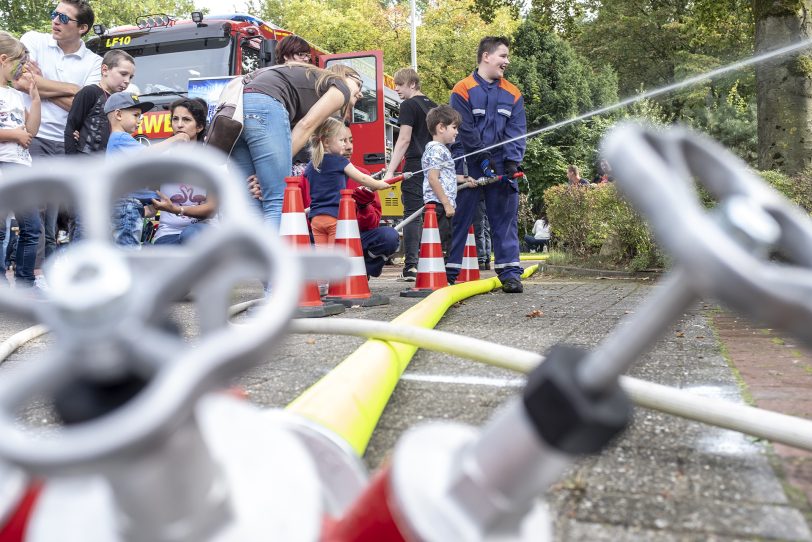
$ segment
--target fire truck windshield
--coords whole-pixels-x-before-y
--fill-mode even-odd
[[[121,47],[135,58],[136,72],[130,87],[134,91],[143,95],[182,92],[186,92],[189,78],[225,76],[230,74],[231,40],[227,37],[151,44],[132,47]]]

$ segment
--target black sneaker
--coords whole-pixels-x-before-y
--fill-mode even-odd
[[[401,274],[400,279],[407,282],[416,282],[417,270],[415,267],[411,267],[403,270]]]
[[[511,278],[505,280],[502,285],[503,292],[508,293],[523,293],[523,286],[521,281],[515,278]]]
[[[479,269],[482,270],[490,270],[490,262],[486,261],[484,262],[480,262],[479,265]]]

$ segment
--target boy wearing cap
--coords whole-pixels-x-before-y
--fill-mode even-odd
[[[127,92],[117,92],[108,98],[104,108],[110,125],[110,135],[107,146],[106,155],[107,160],[124,159],[129,155],[141,152],[162,152],[178,142],[189,142],[189,135],[180,132],[161,142],[148,147],[143,146],[134,139],[131,134],[136,131],[141,120],[142,115],[153,108],[154,104],[150,102],[140,102],[137,95]],[[114,240],[119,245],[135,247],[140,246],[141,234],[145,212],[145,205],[149,205],[152,199],[159,199],[154,191],[144,190],[128,194],[117,202],[113,210]]]

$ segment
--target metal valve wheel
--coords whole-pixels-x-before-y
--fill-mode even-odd
[[[243,182],[229,174],[209,152],[189,147],[181,153],[137,158],[113,166],[103,161],[55,160],[5,176],[0,186],[0,207],[26,208],[59,198],[77,210],[82,222],[84,238],[50,265],[47,276],[52,288],[46,299],[35,301],[21,289],[0,288],[0,309],[47,325],[56,340],[43,357],[5,375],[0,384],[0,458],[36,474],[89,471],[91,466],[132,450],[143,449],[176,429],[191,413],[193,405],[202,394],[225,383],[258,361],[284,332],[296,308],[303,280],[307,278],[299,257],[294,256],[275,234],[271,236],[251,209]],[[126,253],[112,244],[110,217],[113,204],[123,193],[161,181],[199,185],[217,194],[222,222],[195,239],[193,250],[156,250]],[[147,383],[134,399],[103,417],[59,429],[46,446],[15,419],[15,411],[32,396],[50,396],[61,386],[77,378],[104,380],[124,374],[136,374]],[[227,309],[235,282],[249,278],[266,278],[272,293],[250,322],[236,327],[228,322]],[[166,314],[171,303],[181,299],[193,288],[205,292],[205,300],[198,299],[201,337],[195,349],[166,326]]]
[[[666,251],[672,254],[687,278],[680,283],[698,295],[714,296],[732,308],[771,325],[788,330],[810,345],[812,341],[812,329],[807,325],[812,315],[812,221],[798,208],[756,176],[742,161],[710,138],[681,128],[664,131],[626,123],[613,130],[602,144],[602,155],[613,164],[619,186],[628,198],[646,218]],[[702,184],[719,203],[709,213],[702,207],[692,184],[693,179]]]

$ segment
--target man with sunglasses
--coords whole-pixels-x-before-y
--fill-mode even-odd
[[[32,31],[23,35],[20,40],[29,51],[30,59],[25,69],[33,74],[42,100],[42,118],[39,132],[29,149],[34,162],[43,157],[64,154],[64,129],[74,96],[83,86],[99,83],[101,75],[101,57],[87,49],[82,38],[92,27],[95,18],[93,10],[86,0],[61,0],[50,14],[52,22],[50,34]],[[50,256],[56,246],[56,230],[57,208],[47,208],[43,220],[45,244],[44,257]]]

